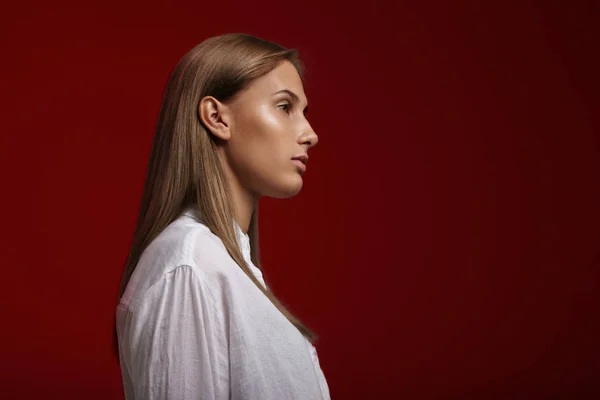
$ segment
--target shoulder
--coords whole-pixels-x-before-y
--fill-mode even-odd
[[[209,230],[207,226],[188,216],[182,215],[166,227],[144,250],[131,276],[121,301],[128,304],[136,302],[150,294],[149,290],[157,285],[170,284],[169,280],[178,275],[182,279],[185,275],[175,273],[190,269],[193,275],[186,276],[188,279],[212,280],[211,277],[223,270],[223,264],[227,264],[228,259],[232,262],[221,240]]]
[[[214,297],[209,286],[207,286],[205,278],[199,270],[193,266],[185,264],[181,264],[171,269],[160,277],[146,292],[143,297],[145,299],[142,303],[147,305],[156,300],[165,303],[183,304],[189,301],[195,302],[200,301],[204,304],[208,304],[214,301]]]
[[[151,281],[155,282],[165,276],[173,270],[182,266],[186,266],[194,270],[198,277],[206,280],[221,279],[226,276],[239,272],[239,268],[228,252],[221,239],[216,235],[204,224],[184,213],[161,232],[161,233],[146,249],[140,260],[138,267],[146,269]]]

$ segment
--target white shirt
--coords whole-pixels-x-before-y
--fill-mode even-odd
[[[194,219],[192,211],[188,210],[164,230],[143,252],[116,310],[120,362],[126,400],[330,400],[329,388],[320,366],[315,347],[301,334],[254,284],[229,255],[221,240],[203,224]],[[251,263],[249,237],[235,224],[244,258],[260,282],[264,284],[262,272]]]

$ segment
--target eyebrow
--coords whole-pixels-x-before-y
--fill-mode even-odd
[[[300,100],[298,95],[292,91],[288,89],[282,89],[272,94],[275,95],[281,93],[286,93],[292,97],[295,101],[299,102]],[[308,104],[307,104],[304,111],[306,113],[308,113]]]

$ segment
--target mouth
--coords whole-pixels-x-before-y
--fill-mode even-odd
[[[308,155],[306,154],[302,154],[297,156],[296,156],[291,159],[293,160],[297,160],[301,162],[305,165],[307,164],[308,160]]]
[[[293,159],[293,163],[295,164],[298,169],[300,173],[304,173],[306,170],[306,166],[303,162],[299,161],[301,160]]]
[[[298,156],[296,156],[292,158],[293,163],[297,166],[301,173],[302,173],[306,171],[306,165],[308,161],[308,155],[304,154]]]

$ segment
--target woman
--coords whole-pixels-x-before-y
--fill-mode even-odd
[[[118,349],[126,399],[160,399],[183,400],[202,399],[291,400],[330,399],[329,390],[313,344],[316,336],[281,304],[265,284],[261,271],[258,252],[257,205],[261,196],[285,198],[300,192],[309,151],[319,140],[306,118],[307,102],[303,89],[302,65],[294,51],[246,34],[226,34],[207,39],[184,56],[175,69],[167,86],[154,139],[133,242],[122,279],[116,315]]]

